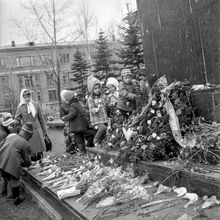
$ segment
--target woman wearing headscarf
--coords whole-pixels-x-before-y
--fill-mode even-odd
[[[38,160],[42,158],[43,154],[43,153],[46,149],[45,147],[44,138],[47,134],[46,126],[43,115],[42,111],[38,103],[33,101],[31,97],[31,93],[30,90],[26,89],[22,89],[20,95],[20,102],[17,109],[15,116],[15,123],[19,125],[23,125],[27,122],[31,122],[33,125],[34,132],[32,137],[29,141],[31,149],[32,159],[33,160]]]

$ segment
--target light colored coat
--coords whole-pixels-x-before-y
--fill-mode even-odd
[[[27,106],[26,104],[23,104],[18,107],[16,112],[15,119],[18,123],[22,125],[26,123],[27,122],[31,122],[33,125],[34,133],[32,137],[29,141],[31,149],[31,152],[32,154],[42,152],[46,150],[44,140],[43,134],[47,133],[46,126],[43,116],[42,111],[38,103],[34,102],[33,102],[36,112],[35,116],[33,117],[34,116],[30,113],[28,113]]]

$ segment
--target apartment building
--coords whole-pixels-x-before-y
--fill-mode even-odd
[[[20,99],[19,95],[22,88],[29,88],[33,94],[33,99],[41,104],[43,109],[46,114],[53,114],[58,111],[58,105],[57,88],[54,75],[53,74],[53,67],[52,63],[56,60],[51,50],[51,47],[45,44],[35,44],[34,42],[30,42],[24,45],[16,45],[13,40],[11,46],[0,47],[0,111],[9,111],[14,113]],[[72,89],[78,87],[77,83],[73,81],[72,73],[70,71],[74,53],[78,48],[87,55],[86,44],[78,44],[76,45],[58,45],[58,49],[61,67],[61,89]],[[90,46],[92,52],[94,53],[95,48],[92,43]]]

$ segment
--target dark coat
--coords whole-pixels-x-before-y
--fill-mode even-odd
[[[78,133],[86,131],[88,126],[88,122],[85,115],[82,107],[77,98],[73,97],[75,98],[72,98],[69,104],[69,113],[63,117],[64,122],[65,121],[69,121],[69,123],[70,129],[69,127],[70,132]]]
[[[36,113],[35,117],[30,113],[28,113],[26,104],[24,104],[17,108],[17,113],[16,111],[15,119],[18,123],[19,124],[23,125],[24,124],[27,122],[31,122],[33,124],[34,132],[33,136],[32,137],[29,141],[31,149],[32,154],[42,152],[46,150],[44,140],[43,134],[47,132],[46,130],[46,126],[42,112],[42,111],[38,103],[34,102],[35,110],[36,108]]]
[[[10,131],[5,127],[1,124],[0,125],[0,144],[10,133]]]
[[[21,175],[21,167],[28,167],[31,165],[31,161],[29,156],[30,154],[30,147],[28,141],[27,141],[22,137],[18,135],[14,134],[7,136],[5,143],[0,149],[0,169],[1,169],[16,178],[19,179]]]
[[[117,108],[124,111],[131,112],[136,109],[136,99],[135,101],[136,95],[136,85],[133,83],[129,84],[125,84],[122,80],[119,85],[119,95],[117,104]]]
[[[60,107],[60,117],[63,117],[68,114],[69,110],[69,105],[68,104],[63,102]]]

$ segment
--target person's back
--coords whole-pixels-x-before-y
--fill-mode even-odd
[[[27,167],[31,165],[31,161],[28,159],[23,157],[23,152],[27,151],[28,153],[29,151],[29,143],[23,138],[18,135],[14,134],[15,135],[10,135],[6,138],[5,142],[0,150],[0,169],[2,169],[6,172],[16,177],[17,179],[20,175],[20,172],[18,172],[18,169],[14,168],[20,165],[26,167],[27,165]],[[11,161],[11,165],[10,165],[3,160],[6,160]]]

